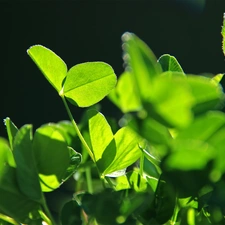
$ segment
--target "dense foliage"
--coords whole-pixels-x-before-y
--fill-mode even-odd
[[[28,49],[28,54],[60,96],[71,121],[45,124],[33,132],[32,125],[28,124],[18,129],[9,117],[5,119],[8,140],[0,138],[0,225],[18,224],[41,225],[39,224],[85,225],[89,224],[110,225],[122,224],[127,225],[156,225],[163,224],[190,225],[225,224],[225,163],[225,115],[221,110],[224,103],[224,93],[220,82],[224,74],[218,74],[212,77],[189,74],[185,73],[175,57],[168,54],[163,55],[157,60],[150,48],[134,34],[126,33],[122,36],[124,56],[125,72],[117,79],[111,66],[102,62],[89,62],[76,65],[68,70],[64,61],[52,51],[40,45],[35,45]],[[119,121],[107,118],[98,111],[98,103],[106,96],[125,114]],[[79,124],[76,123],[70,110],[68,102],[77,107],[89,107]]]

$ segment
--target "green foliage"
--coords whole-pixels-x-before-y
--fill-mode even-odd
[[[89,62],[76,65],[67,71],[67,67],[64,61],[52,51],[40,45],[35,45],[28,49],[28,54],[60,96],[64,104],[70,120],[46,124],[33,131],[30,124],[24,125],[19,130],[9,118],[4,119],[9,140],[0,139],[0,225],[18,224],[79,225],[97,224],[102,225],[166,225],[170,224],[179,225],[225,225],[225,167],[224,163],[225,153],[225,115],[221,110],[225,100],[223,89],[220,83],[224,74],[218,74],[211,78],[185,73],[176,58],[168,54],[163,55],[157,60],[150,48],[133,33],[124,33],[123,38],[124,61],[126,65],[125,72],[117,79],[111,66],[102,62]],[[124,113],[117,125],[112,125],[111,118],[107,118],[93,106],[77,125],[67,103],[68,101],[77,107],[88,107],[96,104],[106,96]],[[225,33],[223,23],[222,36]]]

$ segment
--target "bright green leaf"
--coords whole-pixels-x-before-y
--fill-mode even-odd
[[[52,191],[57,188],[70,176],[74,173],[81,159],[79,155],[71,148],[68,148],[66,140],[62,133],[56,124],[49,124],[41,127],[37,129],[34,136],[33,145],[33,149],[36,161],[36,165],[38,170],[42,191]]]
[[[5,120],[4,120],[7,131],[8,137],[10,144],[11,149],[13,150],[13,144],[14,138],[18,130],[18,129],[15,125],[10,119],[8,116]]]
[[[210,78],[208,78],[200,76],[189,75],[187,80],[189,85],[190,85],[191,91],[194,98],[194,103],[193,110],[196,114],[201,113],[203,113],[209,110],[217,108],[220,106],[222,100],[224,100],[224,94],[221,88],[213,83]]]
[[[136,161],[140,156],[141,152],[138,146],[142,141],[141,137],[134,132],[130,128],[126,127],[121,128],[114,136],[108,123],[103,115],[94,111],[89,111],[89,129],[92,147],[96,162],[99,169],[103,176],[110,174],[114,172],[122,170]]]
[[[182,68],[175,57],[168,54],[165,54],[161,56],[158,61],[159,61],[164,72],[168,71],[184,73]]]
[[[223,18],[223,22],[222,29],[221,33],[223,38],[222,43],[222,48],[224,56],[225,54],[225,14],[224,12]]]
[[[110,143],[113,139],[113,134],[110,126],[104,116],[96,111],[92,110],[90,110],[89,112],[88,110],[89,124],[89,128],[91,143],[94,156],[96,162],[102,158],[103,153],[106,148]]]
[[[131,33],[126,32],[122,37],[125,56],[124,54],[125,61],[128,65],[127,69],[131,69],[132,74],[134,75],[134,79],[137,86],[137,89],[141,98],[144,99],[149,96],[149,93],[153,79],[162,72],[162,71],[161,67],[152,51],[151,50],[146,44],[135,35]]]
[[[140,158],[141,152],[139,148],[139,144],[143,144],[143,141],[141,137],[136,133],[129,128],[127,127],[122,127],[114,136],[114,142],[107,147],[103,154],[102,160],[103,160],[107,166],[109,167],[105,168],[103,175],[106,175],[125,168],[129,166]],[[113,159],[112,163],[110,161]]]
[[[13,153],[17,167],[16,171],[18,184],[22,193],[31,199],[40,202],[42,199],[42,195],[38,177],[37,168],[36,168],[34,155],[32,149],[32,126],[30,125],[25,125],[21,128],[20,128],[15,137],[13,145],[14,149]]]
[[[59,93],[62,88],[63,81],[66,76],[67,72],[67,67],[64,61],[57,55],[54,52],[47,48],[41,45],[35,45],[30,47],[27,51],[28,54],[41,71],[53,87],[58,91]]]
[[[190,88],[185,78],[185,77],[176,76],[172,77],[162,76],[158,76],[155,80],[154,84],[151,89],[151,94],[145,106],[145,108],[150,116],[159,122],[166,126],[171,127],[177,127],[181,128],[187,126],[192,120],[192,112],[191,110],[193,105],[194,99],[192,93],[190,92]]]
[[[224,76],[224,74],[220,74],[222,73],[215,75],[212,79],[211,77],[211,82],[215,83],[217,86],[219,84]]]
[[[163,162],[163,166],[166,167],[166,171],[175,170],[187,171],[192,170],[200,170],[206,167],[208,162],[214,159],[215,155],[214,153],[215,149],[211,146],[204,142],[198,140],[194,140],[188,139],[189,140],[175,141],[173,149],[173,151]]]
[[[125,72],[121,75],[120,75],[116,88],[111,91],[108,97],[109,97],[112,102],[120,108],[122,112],[126,113],[128,112],[140,110],[141,106],[140,96],[139,96],[137,91],[137,87],[135,84],[134,79],[131,73],[127,72]]]
[[[112,67],[105,63],[101,62],[89,62],[76,65],[69,70],[64,84],[64,89],[63,89],[65,97],[69,100],[74,104],[80,107],[87,107],[93,105],[101,100],[115,87],[116,83],[116,76],[113,71]]]

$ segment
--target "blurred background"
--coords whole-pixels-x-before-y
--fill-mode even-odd
[[[3,118],[10,117],[18,127],[31,122],[35,129],[45,123],[68,119],[65,109],[57,93],[45,79],[36,66],[28,56],[26,50],[34,44],[40,44],[49,48],[59,55],[66,63],[69,68],[78,63],[90,61],[103,61],[109,63],[114,69],[116,74],[120,75],[123,71],[123,65],[121,43],[121,35],[127,31],[133,32],[150,46],[157,58],[164,53],[168,53],[176,57],[186,73],[200,74],[205,72],[215,74],[225,72],[225,63],[221,48],[222,44],[221,29],[225,7],[225,0],[95,0],[51,1],[47,0],[39,1],[32,0],[26,1],[0,1],[0,36],[1,40],[0,81],[0,136],[6,136],[6,131],[3,122]],[[120,112],[105,98],[102,103],[102,112],[109,116],[119,116]],[[76,120],[79,121],[81,114],[85,110],[70,106]],[[225,83],[223,79],[223,87]]]

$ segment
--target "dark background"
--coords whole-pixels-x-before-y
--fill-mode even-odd
[[[225,10],[225,0],[219,0],[147,0],[124,0],[60,1],[4,1],[0,1],[0,46],[1,59],[0,64],[0,136],[7,136],[3,122],[3,118],[10,117],[18,127],[28,123],[34,124],[34,129],[46,122],[55,122],[68,118],[61,100],[56,92],[45,79],[36,66],[28,56],[26,51],[31,45],[41,44],[49,48],[59,55],[67,64],[68,68],[78,63],[89,61],[104,61],[110,64],[118,76],[123,70],[121,42],[121,35],[127,31],[133,32],[146,42],[154,52],[157,57],[165,53],[169,53],[177,58],[186,73],[198,74],[207,72],[215,74],[225,71],[225,63],[221,48],[221,27]],[[102,105],[102,111],[107,115],[119,115],[117,110],[106,98]],[[75,119],[79,120],[83,110],[71,106]]]

